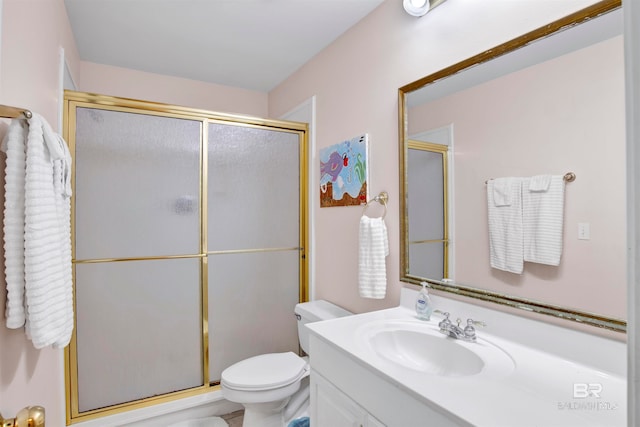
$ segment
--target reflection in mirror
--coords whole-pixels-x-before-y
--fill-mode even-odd
[[[448,146],[415,140],[409,140],[407,150],[407,194],[409,215],[408,235],[409,255],[409,274],[422,277],[449,279],[448,267],[449,263],[449,249],[447,211],[447,195],[448,181],[447,168]]]
[[[626,179],[622,18],[619,0],[604,0],[565,18],[400,88],[401,256],[401,280],[412,283],[428,280],[436,289],[572,320],[616,331],[626,331]],[[538,175],[562,175],[570,171],[576,172],[577,180],[565,186],[561,260],[557,266],[525,262],[521,275],[490,268],[486,180],[502,177],[530,177]],[[428,151],[439,145],[448,147],[440,151]]]

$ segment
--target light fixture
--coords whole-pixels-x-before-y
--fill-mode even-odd
[[[430,0],[403,0],[403,6],[406,12],[413,16],[420,17],[426,14],[430,7]]]
[[[406,12],[411,15],[416,17],[420,17],[424,15],[432,9],[443,3],[445,0],[403,0],[403,6]]]

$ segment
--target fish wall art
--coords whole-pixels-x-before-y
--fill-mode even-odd
[[[364,134],[346,141],[320,149],[320,207],[363,205],[368,199],[367,185],[368,175],[368,135]]]

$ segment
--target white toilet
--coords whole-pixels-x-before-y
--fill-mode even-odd
[[[221,388],[223,396],[231,402],[241,403],[245,407],[243,427],[282,427],[305,410],[309,397],[309,366],[307,357],[301,357],[292,352],[264,354],[249,358],[234,364],[223,371],[221,375]],[[298,322],[298,335],[301,348],[309,355],[309,341],[308,330],[303,325],[312,322],[347,316],[353,314],[324,300],[315,301],[297,304],[294,311]]]

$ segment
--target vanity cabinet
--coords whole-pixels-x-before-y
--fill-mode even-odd
[[[406,427],[437,427],[552,426],[575,427],[626,426],[626,347],[624,342],[604,338],[432,295],[434,305],[472,318],[485,319],[495,334],[483,331],[477,343],[463,343],[438,334],[413,346],[422,333],[426,336],[438,328],[437,319],[427,322],[416,320],[414,307],[417,290],[403,289],[399,307],[306,324],[309,331],[311,378],[311,423],[312,427],[369,426]],[[448,371],[429,372],[409,363],[409,359],[441,363]],[[589,396],[576,392],[576,385],[591,386],[599,393]],[[481,371],[464,370],[478,363],[470,354],[478,358]],[[513,333],[523,330],[536,332],[531,334]],[[402,335],[412,339],[408,343],[401,339]],[[376,342],[375,337],[388,337]]]
[[[311,417],[313,427],[386,427],[385,425],[370,414],[363,408],[323,377],[318,374],[312,374],[311,379]]]

